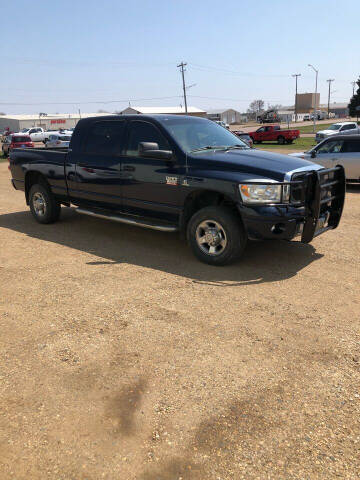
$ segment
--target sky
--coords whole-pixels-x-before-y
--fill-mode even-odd
[[[67,113],[121,110],[130,104],[134,106],[173,106],[183,104],[181,75],[177,65],[182,61],[187,62],[185,75],[187,86],[188,104],[204,109],[231,108],[245,112],[252,100],[261,99],[267,104],[294,105],[295,81],[291,74],[300,73],[298,87],[299,93],[315,91],[315,74],[308,64],[313,64],[319,71],[318,91],[321,95],[321,103],[327,103],[328,79],[332,78],[332,101],[348,102],[352,92],[351,82],[360,76],[359,24],[360,0],[299,0],[293,3],[286,0],[225,0],[57,0],[33,2],[29,0],[0,0],[0,10],[6,13],[1,23],[0,78],[0,111],[9,114],[32,113]]]

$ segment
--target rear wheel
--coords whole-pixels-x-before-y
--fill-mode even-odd
[[[30,188],[29,197],[30,210],[36,221],[43,224],[48,224],[57,221],[60,215],[61,207],[60,203],[56,200],[49,187],[45,184],[39,184],[35,184]]]
[[[195,256],[201,261],[208,264],[219,266],[229,264],[233,262],[240,257],[245,248],[247,240],[246,234],[239,217],[229,208],[217,206],[210,206],[202,209],[195,213],[188,223],[187,236],[190,245]]]
[[[284,144],[285,142],[285,138],[283,136],[279,136],[277,140],[278,142],[278,144]]]

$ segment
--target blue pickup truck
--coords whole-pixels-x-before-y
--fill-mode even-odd
[[[307,160],[251,149],[232,133],[211,121],[198,117],[167,115],[150,116],[140,115],[112,115],[102,117],[82,119],[77,125],[68,149],[13,149],[9,160],[13,187],[25,191],[25,198],[35,219],[42,224],[48,224],[60,219],[61,205],[77,207],[77,212],[111,220],[167,232],[179,231],[183,234],[198,259],[211,265],[224,265],[235,261],[244,251],[247,240],[283,239],[290,240],[295,238],[307,243],[319,234],[337,227],[341,218],[345,194],[345,176],[342,166],[326,169]]]

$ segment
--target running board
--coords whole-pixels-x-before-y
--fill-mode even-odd
[[[137,218],[118,215],[105,214],[83,209],[81,208],[76,208],[75,211],[79,213],[91,216],[109,220],[127,224],[145,228],[166,232],[174,232],[178,230],[178,227],[174,225],[169,225],[159,224],[153,223],[149,221],[138,220]]]

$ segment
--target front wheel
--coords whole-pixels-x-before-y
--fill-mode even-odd
[[[218,206],[210,206],[202,209],[195,213],[188,223],[187,232],[187,237],[193,252],[198,259],[203,262],[212,265],[220,266],[232,263],[242,255],[246,245],[247,237],[239,216],[229,208]]]
[[[47,185],[39,184],[34,184],[31,188],[29,194],[29,199],[30,209],[32,214],[37,222],[44,224],[48,224],[57,221],[60,215],[61,207],[60,203],[56,199],[52,193]]]
[[[277,140],[278,140],[278,144],[279,144],[283,145],[285,142],[285,138],[283,136],[279,136]]]

